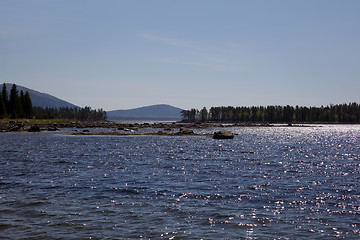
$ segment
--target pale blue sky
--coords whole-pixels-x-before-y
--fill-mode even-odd
[[[315,106],[360,101],[360,0],[300,0],[229,1],[193,0],[174,1],[166,0],[127,0],[0,0],[0,82],[10,82],[51,94],[80,106],[86,105],[107,110],[124,109],[163,103],[187,109],[215,106],[247,106],[288,105]]]

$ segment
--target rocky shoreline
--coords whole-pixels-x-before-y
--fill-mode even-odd
[[[236,124],[224,123],[183,123],[179,122],[157,123],[120,123],[108,121],[95,122],[65,121],[57,121],[35,120],[22,120],[14,121],[10,120],[8,121],[2,120],[0,123],[0,132],[30,132],[53,131],[57,131],[63,128],[83,129],[102,128],[107,129],[111,128],[119,130],[129,131],[147,128],[155,129],[159,129],[159,136],[163,130],[164,132],[171,131],[175,129],[180,129],[178,134],[185,135],[193,134],[190,129],[224,128],[235,127],[274,127],[275,125],[267,124],[254,124],[250,123],[242,124],[234,123]],[[289,126],[293,126],[291,125],[276,125],[277,126]],[[296,125],[297,128],[302,125]]]
[[[111,128],[116,127],[116,123],[108,122],[79,122],[47,121],[32,121],[27,120],[21,121],[13,121],[4,121],[0,122],[0,132],[23,132],[27,131],[29,132],[52,131],[56,131],[62,128]]]
[[[30,132],[51,131],[55,131],[59,130],[63,128],[86,129],[99,128],[114,128],[120,130],[133,130],[147,128],[170,130],[177,128],[185,127],[190,128],[207,128],[211,126],[207,124],[192,124],[170,123],[152,123],[154,124],[146,123],[141,124],[137,123],[118,123],[109,121],[95,122],[80,122],[44,121],[26,121],[28,120],[20,121],[9,121],[4,121],[0,122],[0,132]]]

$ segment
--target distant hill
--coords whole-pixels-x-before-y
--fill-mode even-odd
[[[17,88],[20,94],[21,89],[24,93],[27,91],[29,92],[32,102],[33,106],[46,108],[47,107],[53,108],[66,107],[72,108],[77,107],[77,106],[68,102],[48,94],[39,92],[16,84]],[[12,83],[6,83],[7,90],[8,90],[10,96],[10,91],[13,85]],[[0,84],[2,90],[2,83],[1,85]]]
[[[107,111],[107,116],[109,120],[181,120],[181,112],[183,109],[164,104],[155,105],[142,107],[126,110],[121,110]]]

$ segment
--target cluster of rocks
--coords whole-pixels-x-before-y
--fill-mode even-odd
[[[235,134],[228,130],[222,130],[220,131],[214,132],[213,137],[213,139],[233,139]],[[192,129],[186,128],[180,128],[179,132],[177,133],[180,135],[195,135],[195,134]]]
[[[194,131],[188,128],[181,127],[178,132],[166,133],[168,132],[160,131],[153,135],[161,135],[180,136],[207,136],[212,134],[198,134],[194,133]],[[235,135],[235,134],[228,130],[222,130],[220,131],[214,132],[212,139],[233,139]]]
[[[48,131],[57,131],[61,128],[112,128],[117,127],[118,124],[110,122],[63,122],[59,121],[59,122],[44,121],[38,120],[40,121],[35,121],[31,120],[31,121],[26,120],[24,121],[0,121],[0,132],[14,132],[27,131],[31,132]]]
[[[90,128],[113,128],[124,132],[123,135],[133,134],[140,129],[146,128],[159,129],[159,131],[153,135],[187,136],[210,135],[212,134],[196,134],[193,129],[203,129],[217,127],[224,127],[224,125],[218,124],[195,124],[171,123],[156,123],[152,124],[148,123],[133,123],[135,124],[127,123],[120,123],[104,121],[105,122],[64,122],[36,121],[28,121],[6,121],[0,122],[0,132],[15,132],[26,131],[30,132],[53,131],[57,131],[62,128],[87,129],[82,131],[88,133]],[[213,133],[213,139],[230,139],[234,138],[234,134],[226,129]]]
[[[148,123],[119,123],[107,121],[99,122],[64,122],[60,121],[56,122],[38,120],[40,121],[27,120],[22,121],[0,121],[0,131],[5,132],[28,131],[34,131],[36,126],[42,131],[55,131],[61,128],[99,128],[114,128],[119,130],[130,131],[145,128],[163,129],[166,131],[171,131],[177,128],[194,128],[206,128],[210,126],[203,124],[189,124],[167,123],[156,123],[152,124]]]
[[[18,122],[12,121],[8,121],[10,122],[4,123],[5,122],[0,123],[0,132],[15,132],[26,131],[31,132],[50,131],[58,131],[59,129],[57,125],[58,124],[47,124],[35,123],[31,123],[27,121],[21,122],[23,121],[16,121]]]

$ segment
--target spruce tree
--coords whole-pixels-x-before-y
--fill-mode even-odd
[[[9,101],[7,89],[6,84],[7,83],[3,83],[2,92],[3,101],[5,106],[6,112],[9,113]]]
[[[19,97],[20,102],[20,106],[18,111],[19,111],[18,115],[19,114],[21,118],[22,118],[26,117],[24,115],[24,108],[25,98],[24,93],[21,89],[20,94],[20,99]]]
[[[6,114],[6,109],[3,99],[1,92],[0,95],[0,118],[4,118]]]
[[[32,118],[33,116],[33,108],[31,99],[29,94],[27,90],[24,97],[23,110],[24,114],[26,118]]]
[[[16,84],[13,84],[12,88],[10,92],[9,107],[9,113],[11,118],[16,118],[20,116],[21,114],[21,104],[20,99],[18,95],[18,92]]]

